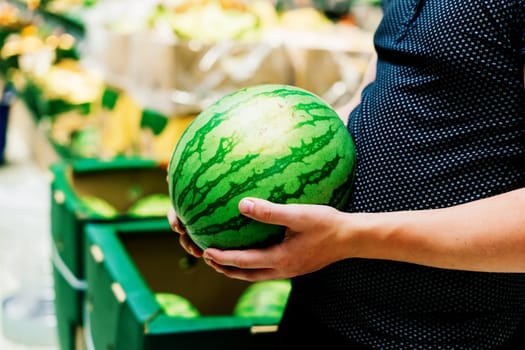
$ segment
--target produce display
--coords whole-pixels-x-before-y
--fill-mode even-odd
[[[372,49],[371,32],[360,29],[352,13],[319,1],[302,3],[261,0],[250,1],[228,0],[129,1],[125,3],[88,0],[13,0],[3,4],[0,19],[1,73],[5,79],[13,81],[18,93],[60,157],[73,159],[86,158],[144,157],[167,162],[178,139],[191,120],[205,108],[223,96],[241,88],[263,84],[285,84],[300,87],[321,97],[335,108],[349,99],[358,85]],[[118,90],[116,103],[109,105],[104,101],[107,90]],[[324,74],[311,74],[312,68]],[[337,16],[330,13],[336,10],[342,13]]]
[[[171,206],[171,202],[170,197],[166,194],[158,193],[160,194],[151,194],[138,199],[125,212],[121,212],[106,200],[98,196],[90,195],[81,196],[80,199],[86,210],[95,215],[105,218],[112,218],[121,215],[121,216],[126,215],[134,217],[161,217],[165,216]]]
[[[90,344],[83,334],[85,286],[84,229],[93,221],[115,221],[137,229],[143,219],[164,217],[173,206],[190,236],[202,248],[239,249],[266,246],[282,240],[284,227],[259,223],[239,214],[239,199],[252,195],[280,203],[317,203],[343,208],[351,194],[356,159],[354,143],[335,110],[354,96],[373,50],[373,24],[364,23],[352,6],[367,4],[377,14],[378,0],[362,0],[357,2],[242,0],[137,0],[115,1],[83,0],[0,0],[0,80],[11,84],[48,145],[65,164],[86,161],[109,165],[144,161],[159,164],[160,179],[139,171],[129,171],[120,176],[75,177],[78,200],[71,201],[55,187],[52,196],[52,236],[56,254],[52,260],[61,350],[69,350],[79,344]],[[161,287],[147,306],[151,306],[151,315],[142,314],[142,296],[95,290],[106,301],[115,302],[115,297],[136,301],[139,312],[131,313],[120,299],[114,305],[122,319],[141,321],[117,325],[106,302],[97,317],[97,331],[109,340],[95,340],[105,348],[118,348],[113,339],[125,339],[138,350],[144,345],[134,339],[168,336],[159,342],[176,339],[194,346],[195,341],[235,349],[235,342],[246,342],[246,348],[267,348],[276,319],[282,316],[291,287],[289,280],[259,282],[235,287],[235,293],[227,292],[228,304],[204,300],[202,284],[189,274],[199,259],[192,257],[154,269],[152,281],[171,267],[184,266],[184,293]],[[122,265],[122,259],[105,259],[89,248],[97,267],[101,262]],[[150,181],[141,189],[130,183],[136,176]],[[207,309],[215,310],[215,304],[227,309],[207,315]],[[98,266],[92,273],[106,283]],[[125,283],[127,274],[110,277]],[[173,247],[165,245],[166,253],[174,255]],[[159,255],[157,247],[145,260]],[[103,235],[98,243],[112,242]],[[144,239],[137,244],[144,253]]]
[[[258,28],[260,19],[255,11],[248,11],[249,6],[261,2],[257,0],[245,3],[237,2],[233,2],[230,6],[223,4],[226,2],[212,2],[184,1],[171,7],[168,3],[160,3],[153,14],[151,20],[164,20],[169,24],[178,38],[185,40],[198,40],[203,43],[217,42],[221,40],[240,40],[253,34]]]
[[[234,307],[232,314],[239,317],[262,317],[280,319],[284,311],[291,288],[290,280],[285,279],[283,280],[275,280],[256,282],[248,286],[238,299]],[[201,316],[201,312],[186,298],[177,294],[166,292],[157,292],[155,295],[156,300],[167,315],[177,317],[197,317]]]
[[[157,112],[143,109],[134,98],[122,90],[106,87],[98,99],[84,108],[71,109],[49,116],[41,118],[41,124],[58,152],[65,158],[96,158],[109,160],[119,157],[141,157],[166,162],[168,161],[172,150],[178,139],[186,127],[190,123],[194,116],[190,115],[169,117]]]
[[[355,149],[353,141],[342,121],[331,107],[316,95],[294,86],[266,84],[239,90],[224,97],[199,114],[187,128],[175,147],[168,169],[169,192],[176,212],[193,241],[202,248],[215,247],[226,249],[251,247],[270,244],[280,240],[284,232],[283,227],[261,223],[242,216],[238,209],[239,200],[247,196],[254,196],[280,203],[302,203],[325,204],[340,208],[344,207],[350,194],[355,164]]]
[[[275,280],[256,282],[248,286],[238,299],[231,314],[238,317],[257,318],[268,318],[281,319],[292,287],[289,279]],[[155,298],[164,312],[169,316],[176,317],[180,317],[193,318],[202,316],[202,313],[194,306],[190,300],[180,295],[169,292],[155,292]]]
[[[356,89],[373,47],[370,32],[362,30],[350,15],[336,19],[313,7],[291,6],[280,9],[269,0],[241,1],[221,1],[217,0],[187,1],[155,1],[156,6],[143,7],[142,13],[134,8],[133,1],[125,10],[116,8],[110,3],[97,5],[90,12],[86,27],[87,58],[96,64],[111,83],[132,92],[142,104],[168,115],[195,114],[222,96],[243,87],[265,83],[292,84],[316,93],[333,105],[345,103]],[[314,79],[307,78],[313,68],[325,71]],[[157,62],[153,67],[149,62]]]
[[[0,49],[1,47],[0,56],[0,72],[4,77],[8,74],[10,69],[18,66],[17,61],[15,56],[8,52],[11,50],[5,48],[6,40],[10,35],[20,33],[24,28],[30,24],[30,20],[16,7],[10,4],[0,2]]]

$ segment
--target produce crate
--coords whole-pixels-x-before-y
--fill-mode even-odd
[[[52,259],[55,293],[55,304],[58,323],[58,333],[60,348],[64,350],[77,349],[82,342],[77,336],[82,333],[82,302],[86,286],[83,253],[85,224],[93,222],[118,222],[125,221],[136,222],[162,216],[162,220],[166,220],[165,213],[142,215],[130,215],[128,211],[138,200],[158,193],[167,195],[166,170],[165,165],[150,161],[138,159],[119,159],[106,162],[95,159],[83,159],[70,162],[60,161],[49,166],[54,178],[51,184],[51,213]],[[85,195],[102,199],[117,210],[111,214],[98,212],[84,202]]]
[[[84,340],[83,333],[83,326],[81,322],[81,304],[86,286],[85,281],[76,277],[59,263],[60,260],[53,256],[53,281],[55,300],[55,312],[57,319],[58,342],[60,349],[65,350],[82,349]]]
[[[148,222],[108,224],[100,223],[89,224],[86,228],[86,270],[87,282],[85,330],[87,349],[137,350],[142,349],[182,349],[212,347],[216,349],[267,349],[273,344],[280,316],[268,316],[246,317],[233,313],[234,307],[242,294],[251,283],[228,278],[216,272],[199,259],[190,256],[179,246],[178,235],[171,231],[166,220]],[[169,316],[155,299],[156,293],[173,293],[187,299],[201,313],[195,317]]]

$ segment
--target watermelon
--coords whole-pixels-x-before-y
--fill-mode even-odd
[[[202,111],[187,127],[174,148],[168,167],[168,182],[170,198],[181,223],[194,242],[201,248],[239,249],[266,246],[280,241],[284,234],[285,227],[256,221],[240,214],[238,204],[241,199],[248,196],[263,198],[278,203],[305,203],[329,205],[342,210],[347,204],[353,183],[356,158],[354,142],[342,121],[331,107],[315,94],[294,86],[273,84],[262,84],[241,89],[225,95]]]
[[[257,282],[249,286],[240,296],[234,308],[233,314],[240,317],[263,317],[282,318],[291,289],[291,281],[286,279],[284,280],[272,280]]]
[[[161,308],[168,316],[177,317],[181,317],[190,318],[199,317],[200,313],[197,309],[189,300],[184,297],[177,294],[166,292],[159,292],[155,294],[155,299],[159,304]]]
[[[127,214],[134,217],[166,216],[167,213],[171,205],[170,197],[166,194],[162,193],[158,193],[154,194],[148,195],[138,200],[128,209]]]
[[[79,197],[81,202],[91,215],[95,215],[106,218],[111,218],[115,217],[119,215],[119,211],[111,204],[107,201],[97,196],[91,195],[83,195]]]

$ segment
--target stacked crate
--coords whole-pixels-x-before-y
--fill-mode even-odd
[[[87,285],[85,323],[87,349],[124,349],[128,350],[201,348],[212,346],[217,349],[266,349],[273,343],[279,317],[242,317],[234,314],[234,309],[238,299],[250,284],[242,281],[230,279],[216,272],[199,259],[188,256],[178,243],[178,235],[173,233],[166,221],[151,221],[142,223],[90,224],[86,229],[86,257]],[[155,299],[156,293],[171,293],[181,296],[190,301],[201,314],[196,317],[169,316]]]
[[[71,350],[81,348],[83,331],[82,319],[83,299],[86,287],[83,252],[85,227],[87,223],[128,221],[135,222],[151,218],[129,216],[126,211],[139,199],[151,194],[167,193],[165,166],[152,161],[136,159],[115,159],[109,162],[96,159],[82,159],[78,161],[53,163],[50,168],[53,175],[51,186],[51,215],[52,259],[59,338],[61,350]],[[95,196],[111,204],[119,212],[115,215],[106,216],[97,212],[86,206],[82,200],[86,196]]]
[[[178,235],[171,230],[165,214],[167,209],[156,215],[130,215],[129,210],[139,199],[158,194],[167,194],[166,165],[139,159],[116,159],[106,162],[94,159],[84,159],[75,161],[55,163],[50,167],[54,176],[52,183],[51,225],[53,253],[52,258],[59,343],[61,350],[137,349],[171,349],[210,345],[220,349],[267,348],[274,340],[279,316],[244,316],[234,313],[235,305],[251,283],[230,279],[214,271],[201,260],[188,255],[179,245]],[[168,314],[156,298],[157,293],[176,294],[190,301],[199,311],[199,316],[189,318]],[[83,199],[87,196],[97,196],[117,210],[113,215],[105,215],[86,205]]]

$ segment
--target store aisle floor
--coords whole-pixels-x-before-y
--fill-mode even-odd
[[[58,350],[55,331],[56,323],[53,307],[53,294],[50,257],[49,182],[48,173],[34,161],[30,145],[24,125],[22,117],[10,112],[5,153],[6,162],[0,166],[0,340],[0,350]]]

